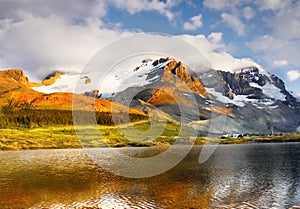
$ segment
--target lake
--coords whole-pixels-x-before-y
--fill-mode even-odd
[[[168,171],[156,176],[147,178],[128,178],[115,175],[102,168],[91,160],[82,149],[21,151],[6,151],[0,152],[0,208],[77,208],[81,207],[118,208],[226,208],[246,206],[250,208],[287,208],[300,204],[300,143],[279,143],[272,144],[219,145],[214,153],[205,163],[199,164],[198,159],[202,146],[195,146],[186,158],[176,166]],[[166,148],[161,147],[141,148],[126,147],[128,148],[101,148],[96,151],[105,158],[111,152],[116,152],[130,153],[135,156],[142,157],[163,152]],[[178,147],[178,152],[182,149]]]

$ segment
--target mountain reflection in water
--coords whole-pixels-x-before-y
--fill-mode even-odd
[[[83,150],[48,150],[0,152],[0,208],[35,208],[50,207],[75,208],[80,206],[106,208],[227,208],[244,205],[250,208],[287,208],[300,203],[300,143],[280,144],[220,145],[210,159],[202,164],[197,164],[201,146],[195,146],[188,156],[174,168],[160,175],[148,178],[138,179],[131,179],[114,175],[96,165],[84,154]],[[156,154],[167,148],[153,147],[151,148],[111,148],[110,151],[120,151],[139,157],[148,156],[152,153]],[[101,148],[98,153],[104,152],[107,156],[106,148]]]

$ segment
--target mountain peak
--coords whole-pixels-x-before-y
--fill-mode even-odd
[[[258,72],[263,71],[258,68],[259,67],[253,66],[247,66],[233,70],[233,73],[241,73],[254,72]]]
[[[170,82],[174,84],[177,88],[183,91],[191,92],[191,91],[199,94],[203,96],[208,97],[210,96],[202,84],[199,80],[199,79],[190,75],[187,70],[183,65],[181,61],[177,61],[172,59],[167,58],[166,61],[169,61],[168,64],[163,67],[163,69],[168,73],[164,73],[162,77],[162,81],[166,82]],[[171,75],[175,75],[175,77],[173,76]],[[176,77],[178,78],[180,79],[176,79]]]
[[[28,84],[28,79],[25,74],[23,70],[17,69],[10,69],[8,70],[0,71],[1,75],[1,77],[4,77],[12,79],[16,82],[26,85]]]
[[[59,71],[55,71],[47,75],[44,79],[44,80],[48,80],[54,77],[60,77],[63,73]]]
[[[53,84],[59,79],[60,79],[63,74],[59,71],[54,71],[56,72],[51,73],[48,75],[47,75],[43,81],[37,83],[35,82],[31,82],[31,87],[49,86]]]
[[[54,83],[60,78],[63,73],[60,72],[60,71],[56,71],[46,76],[44,80],[43,79],[42,84],[46,86],[49,85],[53,84]]]

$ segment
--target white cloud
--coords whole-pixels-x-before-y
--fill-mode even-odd
[[[239,5],[244,1],[242,0],[229,0],[225,1],[215,0],[204,0],[203,3],[204,6],[208,8],[221,11],[222,10],[231,10]]]
[[[100,49],[114,40],[132,33],[122,29],[122,25],[110,23],[109,28],[100,20],[107,14],[107,6],[113,6],[128,11],[131,15],[143,11],[157,11],[171,20],[175,17],[171,9],[179,4],[183,0],[168,0],[164,2],[156,0],[139,0],[135,1],[123,0],[91,0],[87,1],[83,0],[69,0],[61,1],[57,0],[49,1],[43,1],[37,0],[27,1],[12,0],[8,1],[0,1],[0,69],[11,68],[23,68],[32,79],[41,78],[53,70],[72,71],[77,70],[81,70],[88,60]]]
[[[218,44],[222,43],[222,39],[223,33],[219,32],[214,32],[210,34],[207,38],[211,43]]]
[[[180,4],[183,0],[169,0],[165,1],[151,0],[139,0],[135,1],[123,0],[77,0],[74,4],[74,0],[58,1],[60,0],[44,1],[37,0],[27,1],[12,0],[8,1],[0,1],[0,68],[15,67],[25,69],[27,74],[41,77],[54,70],[72,71],[81,69],[92,56],[100,49],[112,41],[131,33],[123,30],[118,23],[114,29],[108,29],[101,20],[107,13],[108,6],[114,7],[128,11],[131,15],[145,11],[156,11],[171,21],[175,18],[173,9]],[[273,31],[272,35],[259,37],[248,44],[253,50],[265,53],[265,58],[271,66],[284,66],[285,62],[294,65],[297,70],[300,65],[299,52],[300,45],[299,36],[299,2],[293,6],[285,4],[281,9],[277,9],[273,16],[267,17],[267,23]],[[185,36],[185,38],[198,46],[207,56],[211,61],[215,69],[235,69],[243,66],[256,65],[251,59],[236,59],[224,51],[229,47],[223,43],[222,33],[211,33],[208,37],[202,36]],[[206,0],[202,3],[207,8],[218,10],[228,10],[221,15],[223,22],[227,24],[240,35],[245,35],[245,24],[240,20],[251,19],[252,14],[245,8],[244,1],[240,0],[221,1],[215,0]],[[186,28],[192,29],[202,27],[202,15],[191,18]],[[261,5],[262,9],[267,7]]]
[[[264,20],[266,24],[265,26],[269,27],[270,32],[266,35],[254,38],[248,45],[254,52],[259,52],[260,56],[268,70],[277,69],[281,71],[281,74],[286,74],[287,81],[295,81],[286,83],[287,87],[299,94],[299,70],[286,71],[286,66],[296,69],[300,69],[299,48],[300,50],[300,1],[292,1],[288,0],[284,1],[272,0],[256,0],[255,3],[257,4],[260,11],[268,10],[269,15],[265,15]]]
[[[277,38],[287,40],[291,40],[300,39],[300,1],[288,0],[256,0],[252,1],[248,0],[231,0],[227,1],[211,0],[204,0],[203,3],[204,7],[215,10],[223,12],[222,16],[222,20],[233,28],[239,35],[243,35],[245,32],[245,24],[241,20],[242,16],[246,20],[251,20],[259,11],[263,16],[263,23],[266,23],[261,28],[269,27],[272,31],[269,35],[273,36]],[[270,14],[264,14],[263,12],[267,10],[270,11]],[[255,4],[250,7],[248,2],[251,2]],[[258,25],[255,27],[259,27]]]
[[[277,63],[273,60],[285,60],[289,65],[292,65],[296,67],[300,67],[299,51],[300,47],[300,41],[295,40],[286,40],[272,36],[268,35],[264,35],[264,36],[259,37],[248,43],[247,44],[250,48],[256,52],[263,52],[263,58],[266,63],[269,66],[267,66],[270,70],[273,68],[279,67],[278,65],[278,61],[277,62]],[[280,64],[284,64],[282,61]]]
[[[275,36],[278,38],[286,40],[300,39],[300,29],[299,31],[300,25],[300,1],[298,1],[294,3],[289,5],[284,9],[279,10],[275,13],[274,17],[269,18],[266,20],[267,24],[271,27],[273,34],[273,36]]]
[[[190,18],[190,22],[186,22],[183,27],[184,27],[185,30],[195,30],[201,28],[203,24],[202,21],[202,15],[200,14],[196,16]]]
[[[252,8],[248,6],[248,7],[243,8],[242,12],[245,19],[248,20],[253,19],[251,18],[255,17],[255,13],[253,9]]]
[[[233,56],[226,52],[219,52],[220,50],[225,48],[224,42],[220,40],[221,34],[215,33],[211,33],[207,38],[203,35],[191,36],[193,35],[184,35],[178,36],[181,38],[185,40],[189,43],[198,48],[204,55],[208,59],[210,64],[212,68],[217,70],[232,71],[240,68],[252,66],[256,66],[263,70],[263,68],[259,65],[249,58],[238,59],[233,57]]]
[[[1,45],[0,50],[1,57],[0,62],[0,68],[9,67],[24,69],[30,76],[36,76],[40,78],[51,72],[51,70],[64,68],[65,70],[80,70],[86,63],[96,52],[107,44],[123,35],[121,32],[107,29],[100,27],[99,22],[90,21],[84,25],[74,25],[63,19],[56,16],[50,16],[46,18],[36,17],[28,14],[23,16],[23,21],[18,22],[11,24],[8,28],[0,33],[0,41]]]
[[[127,11],[131,14],[140,13],[138,12],[147,11],[156,11],[163,15],[165,15],[171,22],[174,18],[174,15],[172,11],[171,12],[171,8],[177,5],[182,1],[178,0],[169,0],[166,2],[155,0],[133,0],[135,1],[129,0],[111,0],[106,2],[113,5],[119,9],[122,9]]]
[[[1,22],[0,41],[0,68],[8,67],[25,69],[27,75],[32,79],[41,78],[54,70],[71,71],[76,71],[81,70],[90,58],[100,49],[111,42],[132,33],[126,31],[109,29],[105,28],[102,23],[95,18],[87,17],[84,24],[73,24],[70,19],[55,15],[35,16],[31,14],[23,12],[23,14],[19,16],[20,20],[14,21],[7,19]],[[208,58],[211,62],[214,69],[220,69],[231,70],[243,66],[253,65],[254,62],[248,59],[236,59],[227,53],[223,52],[219,53],[220,49],[224,51],[225,45],[222,39],[222,33],[211,33],[207,38],[202,35],[195,36],[185,35],[181,37],[198,47]],[[192,21],[197,22],[197,18],[192,18]]]
[[[274,66],[277,67],[283,67],[288,65],[288,62],[285,60],[274,60]]]
[[[167,0],[166,2],[166,6],[169,7],[173,7],[178,5],[184,0]]]
[[[227,1],[211,0],[204,0],[203,3],[204,6],[211,9],[218,10],[222,10],[228,7],[228,5],[229,5]]]
[[[194,46],[198,48],[205,53],[208,52],[215,51],[218,47],[217,45],[213,44],[203,35],[202,34],[193,36],[194,35],[183,34],[185,35],[179,35],[178,37],[183,39]]]
[[[285,1],[279,0],[256,0],[254,1],[257,6],[258,6],[260,10],[278,10],[284,8],[289,4],[292,2],[289,0],[283,0]]]
[[[297,132],[300,133],[300,125],[297,129]],[[300,95],[299,94],[299,96],[300,96]]]
[[[203,5],[204,7],[222,12],[221,17],[222,22],[226,24],[230,27],[236,32],[237,32],[238,36],[244,36],[245,34],[246,26],[244,22],[241,20],[250,20],[256,16],[255,10],[251,7],[246,5],[251,1],[247,0],[230,0],[226,1],[214,0],[204,0]]]
[[[90,1],[82,0],[66,0],[62,1],[58,0],[53,0],[49,1],[41,0],[22,1],[18,0],[10,0],[8,1],[0,1],[0,19],[7,19],[22,20],[23,13],[29,13],[37,17],[45,18],[54,15],[75,23],[79,22],[83,24],[85,23],[85,20],[92,19],[100,19],[104,17],[107,13],[107,8],[111,6],[128,11],[131,14],[133,14],[144,11],[156,11],[168,18],[171,22],[174,18],[174,12],[171,10],[182,2],[182,0],[167,0],[166,2],[157,0],[134,0],[136,1],[128,0],[88,0]]]
[[[29,13],[37,17],[46,18],[52,15],[62,18],[69,21],[83,20],[101,18],[106,14],[106,7],[105,0],[91,0],[87,1],[83,0],[76,0],[76,3],[72,0],[66,0],[62,1],[58,0],[45,1],[37,0],[24,1],[16,0],[11,0],[7,1],[0,1],[0,18],[5,19],[13,19],[16,21],[22,20],[23,14]]]
[[[292,70],[287,72],[287,77],[289,81],[295,81],[299,79],[300,77],[300,71],[296,70]]]
[[[201,34],[199,35],[190,35],[186,34],[178,36],[186,41],[196,47],[206,55],[212,52],[217,52],[225,49],[225,45],[223,42],[222,37],[222,33],[212,33],[207,37]]]
[[[241,36],[245,35],[245,26],[243,22],[239,20],[237,16],[230,14],[226,13],[222,13],[221,16],[223,22],[227,24],[235,31],[236,31],[239,36]]]
[[[240,59],[236,58],[229,54],[224,52],[222,53],[212,52],[208,54],[209,59],[211,60],[212,66],[214,69],[226,71],[233,71],[242,68],[246,67],[255,66],[263,70],[263,68],[252,60],[253,59],[248,58],[244,58]]]

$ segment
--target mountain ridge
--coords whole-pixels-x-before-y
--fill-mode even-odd
[[[89,101],[96,101],[97,111],[108,110],[111,103],[118,104],[119,109],[123,110],[129,107],[131,111],[137,114],[146,115],[156,108],[168,118],[179,121],[181,117],[179,105],[185,110],[191,111],[184,122],[188,124],[203,124],[198,120],[209,120],[222,115],[229,117],[225,125],[224,132],[262,132],[267,133],[272,129],[278,132],[294,132],[300,125],[300,105],[296,98],[286,90],[284,82],[276,76],[256,66],[250,66],[229,71],[213,70],[197,73],[190,72],[181,62],[168,57],[154,60],[145,58],[137,67],[127,70],[125,74],[117,70],[107,77],[113,80],[107,80],[114,86],[105,85],[106,92],[101,91],[95,84],[96,72],[82,75],[71,75],[68,81],[68,75],[57,72],[49,76],[38,85],[32,85],[25,76],[24,72],[8,73],[15,81],[20,81],[21,89],[31,93],[37,97],[34,101],[42,107],[49,107],[50,102],[59,100],[71,102],[71,95],[77,93],[55,92],[55,90],[63,91],[67,89],[75,91],[77,84],[81,92],[77,92],[78,102],[83,98]],[[198,131],[208,131],[207,127],[200,126]],[[91,102],[83,103],[88,106]],[[72,82],[69,87],[67,81]],[[108,99],[99,99],[101,96]],[[39,92],[35,90],[44,91],[44,93]],[[58,102],[61,107],[64,105]],[[76,77],[78,81],[74,81]]]
[[[102,111],[107,112],[111,111],[111,103],[113,102],[103,99],[95,99],[81,95],[77,95],[72,93],[60,92],[48,94],[38,92],[32,89],[32,83],[28,79],[25,74],[23,70],[15,69],[6,70],[0,71],[0,103],[1,107],[8,107],[13,110],[25,108],[30,109],[45,109],[72,110],[72,103],[82,103],[81,108],[83,110],[92,109],[87,106],[93,106],[95,111]],[[123,105],[119,104],[120,105],[113,105],[116,107],[116,111],[123,109],[125,112],[128,108]],[[142,112],[132,109],[133,112],[142,114]],[[55,77],[59,79],[59,74],[55,72]],[[46,80],[51,79],[52,77]]]

